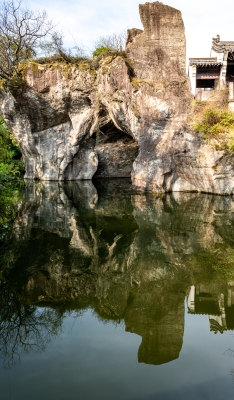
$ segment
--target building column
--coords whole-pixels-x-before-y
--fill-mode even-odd
[[[196,288],[193,284],[193,286],[191,286],[189,294],[187,298],[187,305],[190,312],[195,312],[195,300]]]
[[[229,82],[228,86],[229,88],[229,101],[233,101],[234,99],[234,82]]]
[[[197,67],[196,65],[192,65],[190,66],[189,67],[189,74],[191,85],[191,90],[194,96],[196,95],[196,88],[197,72]]]
[[[224,89],[226,86],[227,69],[227,62],[228,56],[228,52],[225,52],[223,60],[223,64],[221,68],[220,75],[220,89]]]

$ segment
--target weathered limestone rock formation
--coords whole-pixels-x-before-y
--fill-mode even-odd
[[[134,70],[139,78],[146,79],[151,79],[155,81],[178,81],[178,74],[181,75],[182,80],[185,79],[186,57],[186,43],[183,20],[182,21],[181,12],[173,8],[158,2],[148,3],[139,6],[141,20],[145,31],[133,29],[128,31],[127,47],[126,51],[128,56],[134,63]]]
[[[197,134],[190,132],[186,122],[190,110],[191,98],[190,88],[185,71],[185,34],[181,13],[175,9],[157,2],[140,5],[140,15],[145,30],[129,29],[125,55],[104,57],[98,63],[98,67],[94,69],[84,62],[78,65],[60,64],[47,65],[29,64],[25,72],[26,86],[12,86],[10,90],[0,92],[0,112],[12,131],[21,148],[26,167],[25,178],[45,180],[76,180],[106,177],[131,177],[134,188],[143,191],[161,192],[174,191],[201,191],[222,194],[230,194],[234,192],[233,170],[234,164],[234,156],[214,149],[203,141]]]

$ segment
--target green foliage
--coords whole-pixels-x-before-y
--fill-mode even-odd
[[[18,165],[15,163],[12,162],[9,164],[0,163],[0,182],[4,182],[9,181],[13,179],[21,178],[21,164],[19,161]]]
[[[17,214],[20,195],[20,191],[19,189],[23,184],[22,180],[23,164],[21,158],[21,152],[15,140],[3,120],[0,117],[0,240],[7,234]]]
[[[234,152],[234,113],[229,110],[227,106],[220,109],[214,105],[207,105],[200,102],[199,105],[197,102],[193,123],[193,128],[199,133],[206,139],[215,145],[217,150],[225,150],[229,152]]]
[[[17,143],[4,122],[0,116],[0,189],[3,187],[4,183],[13,180],[20,179],[24,170],[23,165],[21,158],[21,153]]]
[[[119,56],[126,57],[126,55],[124,51],[120,51],[109,47],[99,47],[93,52],[93,56],[96,57],[100,57],[115,56],[115,57]]]
[[[112,62],[116,57],[121,57],[125,60],[127,67],[128,65],[129,72],[131,76],[135,76],[134,75],[133,69],[129,60],[127,59],[126,54],[124,51],[116,50],[112,48],[108,47],[98,47],[93,53],[93,60],[92,60],[90,65],[91,69],[96,70],[100,67],[100,61],[101,61],[107,57],[108,61],[106,61],[106,66]]]
[[[3,185],[0,181],[0,248],[1,246],[1,242],[4,238],[10,231],[13,223],[18,213],[19,207],[21,203],[22,197],[22,189],[24,185],[23,181],[19,182],[12,181],[8,182],[5,181]]]
[[[112,54],[116,52],[116,51],[111,48],[107,47],[103,47],[103,46],[98,48],[93,52],[93,56],[97,57],[101,55],[104,56],[112,55]]]
[[[21,157],[21,153],[17,143],[1,117],[0,118],[0,241],[5,237],[10,229],[17,214],[20,201],[20,188],[23,186],[22,175],[24,169]]]

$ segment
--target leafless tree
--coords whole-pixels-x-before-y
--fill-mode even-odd
[[[0,77],[8,79],[18,68],[19,64],[27,60],[36,53],[36,49],[40,41],[47,36],[52,29],[52,25],[47,16],[46,12],[39,12],[35,13],[28,9],[23,9],[21,5],[21,0],[5,0],[0,7]]]
[[[0,355],[5,367],[6,366],[11,367],[20,359],[20,354],[31,351],[43,351],[52,338],[58,335],[62,325],[62,314],[53,309],[47,308],[38,308],[32,305],[23,304],[20,300],[16,291],[11,288],[8,282],[0,282]]]
[[[110,48],[114,50],[119,50],[119,48],[120,48],[124,49],[125,47],[127,36],[125,30],[124,32],[118,33],[114,33],[110,35],[100,37],[95,43],[95,49],[103,47]]]

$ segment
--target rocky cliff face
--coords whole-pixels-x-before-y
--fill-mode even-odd
[[[143,191],[161,192],[174,191],[201,191],[222,194],[230,194],[234,192],[233,172],[234,157],[223,152],[216,151],[187,129],[186,122],[190,107],[191,97],[189,85],[185,70],[185,38],[184,27],[180,12],[159,2],[140,4],[140,13],[144,31],[137,29],[129,30],[126,48],[126,56],[116,56],[104,57],[95,70],[85,63],[77,65],[65,65],[59,64],[47,65],[29,64],[25,72],[26,87],[13,87],[7,92],[2,91],[0,95],[0,111],[20,145],[26,166],[25,178],[45,180],[75,180],[105,177],[131,177],[134,188]]]

